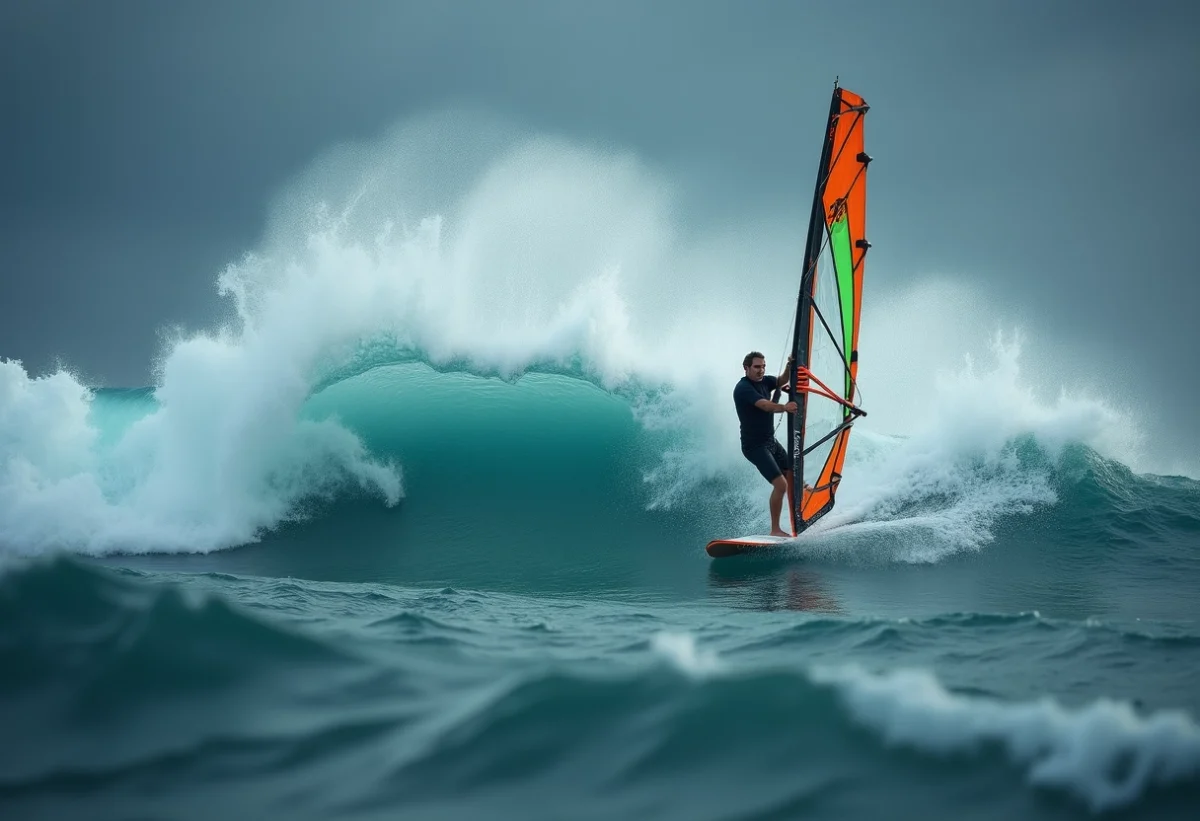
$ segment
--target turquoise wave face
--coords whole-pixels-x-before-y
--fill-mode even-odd
[[[313,419],[335,417],[361,436],[371,453],[396,460],[404,469],[407,495],[459,497],[470,505],[529,504],[542,497],[561,502],[619,491],[628,475],[645,466],[655,454],[641,453],[640,430],[625,402],[584,381],[563,376],[530,374],[512,383],[460,373],[436,373],[420,365],[377,368],[323,390],[308,402],[303,413]],[[478,525],[490,517],[469,509],[463,512]]]
[[[702,547],[712,536],[753,532],[766,521],[767,486],[737,454],[723,455],[706,428],[692,428],[662,412],[680,401],[636,384],[612,393],[574,374],[532,372],[515,379],[434,370],[420,361],[368,366],[327,385],[305,401],[300,415],[313,425],[335,422],[360,440],[370,458],[394,467],[404,486],[398,505],[388,506],[376,493],[345,478],[333,492],[304,496],[280,522],[217,561],[219,568],[249,573],[353,581],[382,581],[552,593],[665,591],[685,596],[706,592],[751,606],[838,610],[845,601],[892,602],[896,567],[929,592],[930,608],[969,611],[988,601],[997,609],[1040,610],[1048,614],[1088,612],[1126,617],[1176,617],[1189,608],[1184,598],[1156,594],[1200,575],[1193,544],[1200,527],[1200,484],[1186,478],[1140,475],[1080,444],[1051,449],[1031,435],[1020,436],[991,451],[970,445],[930,452],[923,442],[856,434],[839,505],[823,524],[771,561],[711,565],[708,575],[693,572],[697,562],[710,566]],[[100,429],[111,437],[157,406],[151,393],[103,392],[92,408]],[[820,570],[797,588],[796,561]],[[961,586],[982,565],[987,588]],[[969,572],[956,560],[971,555]]]
[[[630,402],[581,379],[562,375],[531,373],[511,382],[460,373],[438,373],[423,365],[407,364],[374,368],[321,390],[307,402],[303,413],[312,420],[334,418],[360,436],[371,454],[396,464],[403,473],[404,497],[395,509],[386,509],[367,497],[344,498],[311,514],[307,522],[278,535],[313,545],[310,557],[320,565],[329,540],[365,545],[388,556],[387,578],[453,583],[465,577],[488,580],[493,584],[547,585],[560,590],[598,583],[636,584],[639,561],[628,561],[640,553],[652,563],[682,542],[702,547],[705,530],[701,503],[670,510],[650,510],[654,492],[645,477],[657,468],[676,433],[648,431],[636,418]]]

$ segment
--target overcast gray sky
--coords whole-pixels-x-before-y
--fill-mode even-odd
[[[1194,318],[1200,287],[1190,241],[1200,165],[1196,155],[1200,99],[1200,7],[1190,2],[1083,0],[761,2],[524,0],[460,2],[248,0],[66,2],[10,0],[0,11],[0,356],[21,359],[32,373],[43,373],[58,357],[98,384],[147,385],[161,327],[174,323],[203,327],[221,311],[213,278],[260,240],[272,196],[323,151],[345,140],[370,140],[398,121],[450,104],[482,105],[531,129],[619,146],[689,181],[696,208],[762,208],[807,198],[813,171],[813,128],[825,107],[834,74],[871,102],[871,238],[894,283],[934,270],[976,280],[1002,310],[1063,331],[1077,347],[1124,368],[1140,368],[1178,413],[1164,423],[1193,447],[1200,337]]]

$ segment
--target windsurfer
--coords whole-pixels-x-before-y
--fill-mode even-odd
[[[787,537],[793,535],[779,528],[783,499],[787,491],[787,477],[791,469],[790,455],[774,436],[773,414],[786,412],[793,413],[797,410],[797,403],[790,401],[782,404],[772,401],[771,397],[777,388],[783,389],[792,363],[790,356],[780,376],[766,375],[766,363],[764,355],[756,350],[745,355],[743,363],[745,375],[737,384],[733,392],[735,407],[740,423],[741,448],[744,457],[753,464],[772,487],[769,503],[772,536]]]

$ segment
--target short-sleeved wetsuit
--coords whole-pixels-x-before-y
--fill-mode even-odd
[[[774,415],[755,406],[756,401],[764,398],[769,400],[777,385],[777,377],[768,374],[759,382],[755,382],[744,376],[736,385],[733,394],[736,412],[739,418],[742,453],[759,471],[769,483],[790,469],[790,456],[774,436]]]

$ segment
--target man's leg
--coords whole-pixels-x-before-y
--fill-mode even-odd
[[[787,488],[787,481],[783,475],[777,475],[772,482],[773,487],[769,501],[771,521],[771,535],[775,536],[790,537],[790,533],[783,531],[780,527],[780,518],[782,510],[782,504]]]
[[[782,531],[779,524],[783,500],[787,490],[787,482],[785,470],[781,465],[781,460],[787,459],[781,447],[777,443],[773,446],[767,445],[747,450],[743,448],[743,455],[757,468],[760,473],[772,486],[769,504],[771,520],[771,536],[791,537],[791,533]]]

